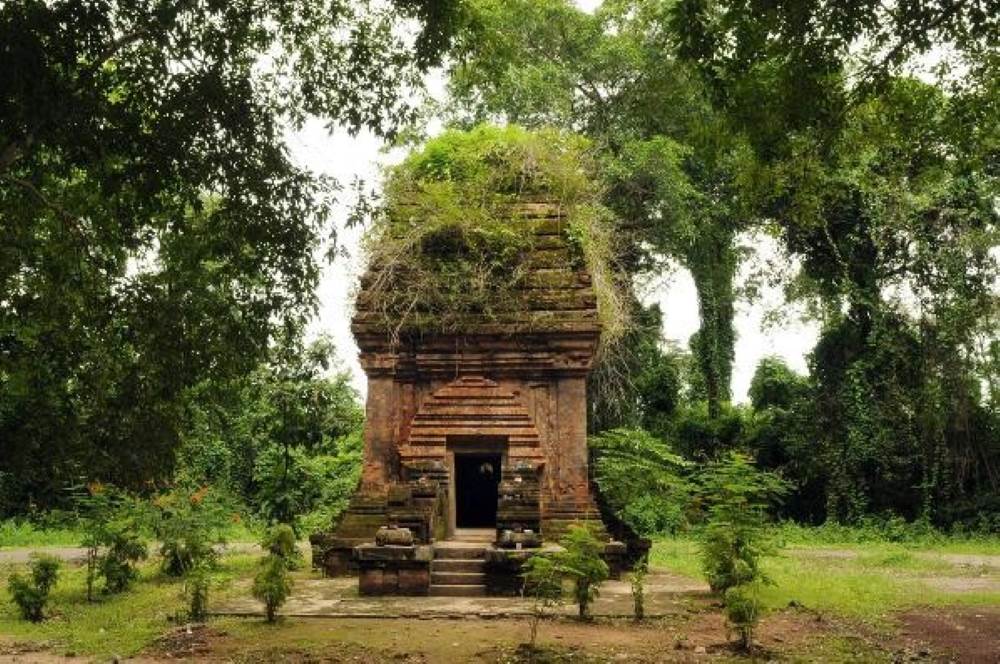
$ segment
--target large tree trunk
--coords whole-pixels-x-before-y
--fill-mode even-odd
[[[730,401],[732,368],[734,357],[735,332],[733,327],[734,309],[734,281],[737,262],[731,233],[707,233],[693,245],[688,258],[688,265],[694,280],[698,296],[701,325],[691,344],[698,368],[705,382],[705,390],[710,418],[719,418],[722,403]]]

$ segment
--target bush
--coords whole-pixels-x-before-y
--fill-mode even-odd
[[[14,602],[18,607],[23,618],[33,622],[40,622],[44,617],[44,612],[50,591],[57,581],[61,564],[59,560],[50,556],[38,556],[33,558],[30,565],[30,579],[15,573],[8,578],[8,589]]]
[[[301,555],[296,548],[296,538],[294,530],[288,524],[279,524],[267,530],[261,543],[262,548],[270,554],[285,561],[289,569],[297,569],[301,562]]]
[[[224,533],[228,523],[229,511],[215,493],[208,486],[192,491],[177,490],[159,497],[152,502],[158,512],[155,527],[157,538],[161,541],[160,552],[162,558],[161,567],[164,573],[177,577],[182,576],[203,563],[210,567],[215,565],[217,557],[216,546],[226,543]]]
[[[676,454],[667,443],[653,436],[644,430],[619,428],[591,437],[588,443],[595,456],[594,465],[596,478],[601,494],[622,520],[640,534],[647,535],[684,530],[687,526],[687,507],[690,503],[691,485],[686,476],[689,464]]]
[[[186,572],[184,592],[188,605],[188,616],[191,621],[202,622],[207,616],[208,603],[211,578],[211,569],[208,560],[199,560]]]
[[[252,595],[264,604],[267,622],[274,622],[276,618],[276,612],[287,599],[293,588],[293,583],[289,573],[287,561],[283,558],[270,553],[261,562],[261,567],[254,579],[252,590]]]
[[[525,563],[522,574],[524,581],[523,594],[532,598],[532,608],[531,612],[529,646],[531,653],[535,652],[538,628],[541,620],[546,614],[549,608],[559,603],[562,597],[562,576],[555,562],[549,557],[539,554],[531,556]]]
[[[121,524],[110,524],[106,541],[108,545],[106,551],[100,560],[99,567],[100,574],[104,579],[106,592],[114,594],[126,591],[138,577],[137,562],[146,559],[148,552],[146,543],[127,525]]]
[[[648,571],[648,555],[641,558],[635,565],[632,572],[630,573],[629,578],[634,604],[634,616],[636,621],[642,621],[644,617],[645,581]]]
[[[609,577],[609,568],[601,556],[603,552],[603,545],[586,526],[572,525],[560,541],[565,550],[553,554],[553,560],[559,572],[574,582],[574,598],[578,606],[580,619],[590,619],[589,606],[598,595],[600,584]]]
[[[731,453],[711,464],[702,472],[700,497],[709,510],[702,542],[702,566],[711,589],[722,596],[727,619],[740,635],[742,648],[749,649],[752,645],[753,630],[760,616],[759,585],[768,581],[761,568],[761,560],[773,551],[772,537],[768,530],[768,507],[788,489],[786,483],[775,475],[758,470],[742,455]]]
[[[736,453],[729,453],[717,462],[708,465],[700,477],[699,499],[707,511],[707,520],[702,534],[701,553],[703,570],[713,592],[724,593],[729,587],[765,579],[760,564],[761,559],[773,551],[772,537],[768,529],[768,507],[787,490],[786,483],[775,475],[758,470],[746,457]]]
[[[728,588],[723,597],[724,608],[728,624],[736,630],[739,635],[741,649],[748,651],[752,648],[754,630],[761,614],[761,604],[759,598],[759,583],[746,583]]]
[[[125,591],[138,576],[135,564],[147,557],[147,547],[140,534],[143,527],[148,525],[148,505],[110,486],[94,483],[87,487],[87,493],[76,498],[76,503],[84,536],[82,544],[87,550],[87,601],[93,601],[95,582],[98,577],[104,577],[104,591],[110,593]]]

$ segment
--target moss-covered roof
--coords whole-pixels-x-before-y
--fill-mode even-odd
[[[488,310],[476,310],[463,302],[459,310],[447,310],[447,298],[408,302],[404,311],[398,311],[399,303],[385,297],[387,293],[407,291],[412,274],[405,262],[396,269],[386,270],[384,265],[374,262],[362,278],[351,328],[358,339],[392,336],[399,339],[436,334],[455,335],[578,334],[597,336],[600,332],[597,296],[580,249],[573,240],[571,228],[559,205],[545,202],[526,202],[510,205],[510,215],[502,223],[521,240],[515,276],[513,263],[510,275],[499,271],[491,276],[497,290],[506,289],[503,297],[492,303]],[[451,283],[455,292],[461,294],[465,289],[462,283]],[[405,223],[392,232],[407,232]],[[454,279],[462,279],[462,273],[457,271]]]

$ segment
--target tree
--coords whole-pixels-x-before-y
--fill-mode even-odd
[[[752,151],[724,113],[718,112],[693,70],[673,57],[676,39],[667,28],[672,3],[655,0],[608,3],[590,16],[565,0],[514,3],[479,0],[472,8],[473,23],[457,46],[458,59],[450,71],[449,87],[455,119],[468,122],[498,115],[527,126],[556,125],[579,131],[592,138],[604,157],[609,183],[608,204],[623,219],[623,269],[629,274],[657,268],[664,256],[675,259],[692,272],[698,291],[701,328],[691,345],[706,385],[706,395],[713,418],[729,398],[735,336],[733,328],[734,280],[740,257],[734,238],[756,221],[756,167]]]
[[[641,429],[612,429],[590,438],[589,445],[594,457],[595,478],[602,495],[623,521],[643,536],[680,530],[686,526],[686,513],[691,497],[691,485],[686,475],[689,463],[679,456],[665,443]]]
[[[672,8],[671,24],[679,39],[676,51],[683,60],[694,63],[720,103],[740,118],[739,125],[749,129],[760,152],[774,156],[789,135],[811,127],[833,128],[839,125],[850,107],[882,92],[895,76],[911,72],[921,58],[932,54],[942,72],[969,67],[971,76],[957,77],[956,81],[975,81],[995,64],[1000,32],[1000,4],[994,0],[904,0],[890,4],[869,0],[830,3],[819,0],[738,1],[679,0]]]
[[[116,0],[109,2],[15,0],[0,7],[0,49],[7,73],[0,82],[0,396],[1,472],[9,502],[4,512],[51,501],[78,474],[137,487],[170,473],[185,393],[204,379],[224,380],[245,374],[261,361],[278,330],[298,331],[315,305],[316,253],[334,184],[291,163],[283,136],[313,114],[355,131],[365,127],[386,135],[411,114],[405,95],[447,47],[460,22],[459,2],[306,0],[279,3]]]
[[[942,506],[962,504],[976,494],[996,495],[996,449],[989,422],[993,417],[979,385],[985,364],[981,350],[996,338],[996,300],[998,216],[994,203],[999,180],[982,153],[996,143],[971,141],[965,118],[970,106],[981,108],[987,102],[945,92],[939,87],[908,78],[886,82],[883,93],[851,108],[837,134],[825,136],[823,150],[815,137],[800,136],[786,161],[776,168],[777,216],[785,246],[803,264],[793,294],[816,301],[825,329],[811,357],[815,407],[810,417],[826,471],[827,516],[852,521],[870,512],[893,511],[914,519],[919,515],[949,523],[957,513],[946,515]]]
[[[325,527],[343,509],[358,480],[361,464],[363,411],[349,372],[343,369],[328,338],[322,337],[306,345],[299,337],[272,348],[268,359],[247,375],[228,383],[210,382],[201,385],[186,405],[175,480],[179,485],[199,487],[211,485],[242,498],[243,503],[269,521],[290,524],[298,530]]]

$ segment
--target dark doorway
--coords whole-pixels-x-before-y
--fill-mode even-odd
[[[455,482],[456,528],[492,528],[496,526],[497,506],[501,466],[501,455],[486,453],[455,453]]]

